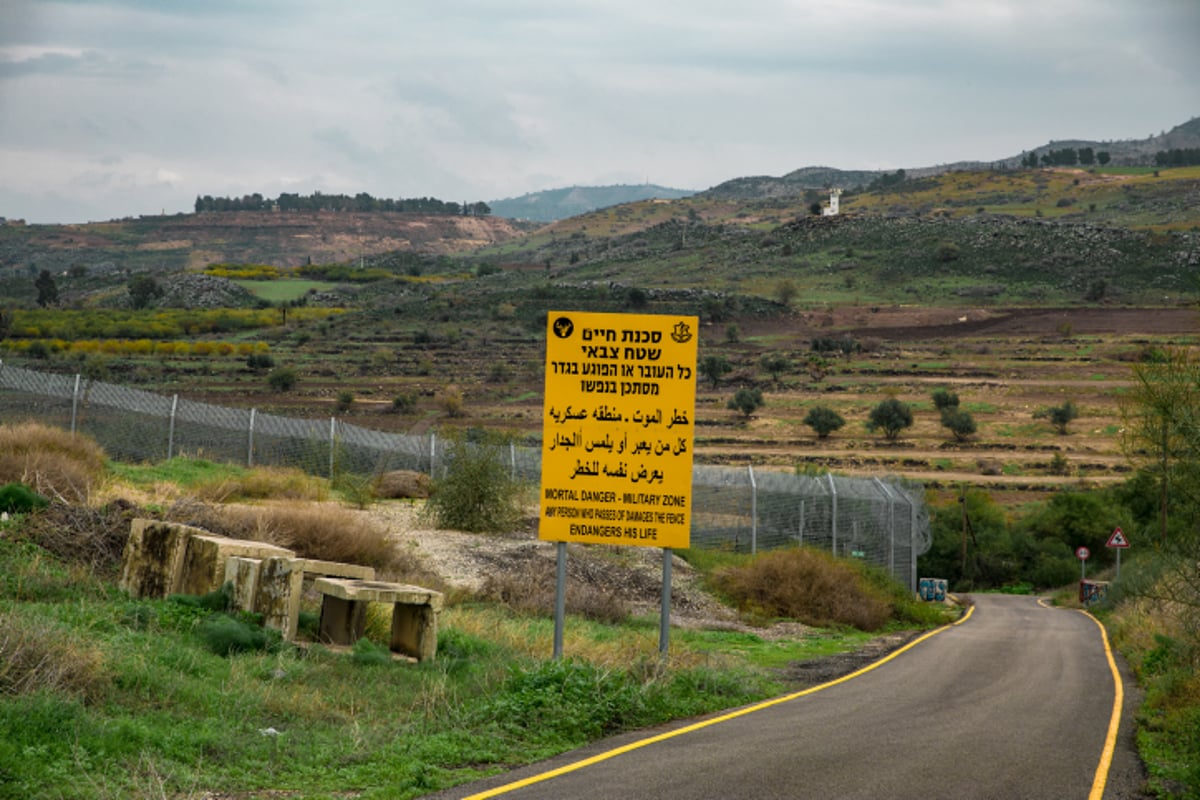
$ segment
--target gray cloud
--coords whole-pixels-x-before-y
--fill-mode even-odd
[[[318,190],[470,200],[499,198],[560,185],[644,180],[695,189],[746,174],[782,174],[806,164],[885,168],[1007,156],[1054,138],[1133,138],[1171,127],[1199,113],[1200,6],[1191,0],[905,0],[752,0],[748,3],[513,0],[501,6],[487,0],[450,0],[433,4],[373,0],[337,5],[314,1],[169,3],[148,0],[0,1],[0,215],[55,222],[189,209],[195,195]]]

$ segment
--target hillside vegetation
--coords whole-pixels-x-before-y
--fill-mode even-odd
[[[1194,792],[1196,681],[1195,526],[1194,392],[1158,404],[1148,386],[1196,385],[1188,366],[1200,329],[1200,168],[1107,167],[1005,168],[891,176],[870,188],[843,187],[840,216],[818,216],[824,186],[781,192],[769,181],[747,180],[738,191],[618,205],[543,226],[522,227],[496,218],[233,212],[69,226],[0,227],[0,358],[24,366],[232,406],[419,434],[446,428],[499,430],[533,446],[541,440],[546,317],[553,310],[688,314],[701,319],[695,461],[791,471],[900,475],[927,486],[936,546],[923,563],[962,589],[1052,587],[1075,580],[1074,546],[1098,549],[1117,520],[1144,562],[1126,568],[1142,578],[1111,593],[1120,639],[1149,695],[1139,734],[1157,792]],[[60,619],[73,567],[20,547],[5,554],[40,622]],[[192,666],[200,686],[233,679],[228,663],[197,655],[187,633],[195,619],[167,606],[127,611],[173,638],[163,664]],[[447,670],[396,690],[426,711],[479,653],[496,653],[491,620],[448,642]],[[650,697],[621,681],[611,690],[654,714],[634,713],[618,703],[620,725],[656,722],[664,705],[698,711],[746,699],[718,679],[703,700]],[[502,715],[443,717],[431,710],[410,728],[461,755],[457,729],[486,740]],[[215,731],[201,723],[179,760],[152,766],[187,776],[197,753],[220,749]],[[90,712],[50,702],[19,707],[11,719],[88,721]],[[1131,440],[1132,416],[1157,408],[1178,436]],[[322,660],[279,666],[287,674],[317,674],[322,686],[349,683],[344,667]],[[347,720],[360,699],[344,696],[333,709],[285,709],[283,715]],[[405,738],[383,721],[366,727],[360,762],[377,767],[370,742]],[[115,626],[114,641],[135,640],[134,659],[156,664],[144,632]],[[278,657],[260,655],[238,669],[249,693]],[[541,674],[503,649],[484,671]],[[555,745],[612,730],[617,722],[589,718]],[[253,772],[280,769],[269,747],[255,739]],[[458,778],[422,766],[411,780],[426,789]],[[88,583],[88,598],[126,610],[102,583]],[[84,694],[109,686],[107,671],[84,671]],[[739,389],[759,393],[762,405],[730,409]],[[37,647],[56,640],[56,621],[29,634]],[[570,669],[545,679],[548,686],[575,685],[581,674]],[[99,647],[80,649],[83,664],[114,657]],[[133,672],[147,686],[162,681],[161,666]],[[1096,553],[1098,575],[1107,577],[1111,553]],[[882,406],[905,424],[878,424]],[[631,674],[647,675],[646,661],[635,658]],[[818,432],[811,419],[842,421]],[[604,677],[587,670],[584,686]]]

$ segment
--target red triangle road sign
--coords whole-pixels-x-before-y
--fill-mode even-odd
[[[1106,542],[1106,546],[1112,548],[1128,548],[1131,546],[1119,527],[1115,529]]]

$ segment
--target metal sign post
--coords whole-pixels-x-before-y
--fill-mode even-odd
[[[564,608],[566,543],[653,546],[664,548],[663,620],[660,648],[665,654],[669,619],[671,549],[690,547],[698,317],[551,311],[547,314],[545,389],[540,495],[539,539],[559,543],[554,656],[561,657]]]
[[[1088,548],[1084,546],[1079,546],[1075,552],[1077,557],[1081,563],[1081,581],[1086,580],[1086,562],[1090,555],[1090,552]]]
[[[1106,543],[1107,547],[1116,549],[1116,579],[1119,581],[1121,560],[1121,553],[1123,549],[1127,549],[1130,545],[1128,540],[1124,535],[1120,527],[1116,527]]]

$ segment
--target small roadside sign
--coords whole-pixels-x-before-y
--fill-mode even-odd
[[[1116,549],[1116,575],[1118,579],[1120,575],[1121,559],[1121,551],[1130,547],[1130,543],[1123,533],[1121,527],[1116,527],[1106,543],[1107,547]]]
[[[1075,553],[1078,559],[1082,561],[1086,561],[1090,556],[1090,551],[1086,546],[1081,546],[1076,549]]]
[[[1129,548],[1130,544],[1125,537],[1121,528],[1117,526],[1106,542],[1106,546],[1110,548]]]

